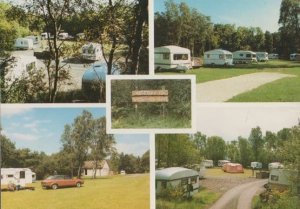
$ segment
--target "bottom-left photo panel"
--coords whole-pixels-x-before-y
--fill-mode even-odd
[[[1,209],[61,209],[65,208],[72,209],[80,209],[84,208],[95,209],[131,209],[150,208],[150,161],[149,134],[133,134],[129,133],[119,134],[106,134],[106,114],[105,107],[89,106],[56,106],[14,105],[1,105]]]

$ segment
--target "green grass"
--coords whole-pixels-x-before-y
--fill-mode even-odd
[[[28,191],[24,190],[15,192],[2,192],[2,209],[86,209],[84,208],[93,209],[141,209],[141,208],[145,209],[150,208],[149,175],[147,174],[140,175],[136,175],[116,176],[94,180],[90,179],[85,179],[85,184],[80,188],[65,188],[54,190],[43,190],[40,185],[40,181],[33,184],[37,188],[33,191]]]
[[[248,178],[252,176],[252,170],[250,169],[244,169],[244,173],[228,173],[224,172],[221,168],[216,167],[212,168],[206,169],[206,176],[212,177],[216,177],[220,176],[225,177],[235,177],[244,178]]]
[[[206,208],[217,200],[220,196],[220,194],[209,191],[206,189],[202,189],[196,194],[195,194],[191,200],[175,200],[169,201],[171,200],[165,200],[160,198],[156,200],[156,209],[202,209]]]
[[[242,65],[236,65],[232,67],[227,68],[223,67],[215,68],[217,67],[202,67],[188,71],[187,73],[190,74],[196,75],[196,82],[201,83],[209,81],[222,79],[229,78],[241,75],[260,72],[270,72],[283,73],[297,76],[295,77],[285,78],[277,80],[273,82],[268,83],[248,92],[238,95],[227,101],[230,102],[300,102],[300,62],[296,62],[280,60],[272,60],[267,63],[248,64]],[[175,74],[169,72],[166,74]]]
[[[116,119],[116,118],[112,117],[112,128],[165,128],[191,128],[191,119],[187,117],[186,118],[182,117],[175,117],[171,115],[167,115],[164,117],[161,115],[141,115],[143,114],[136,115],[135,113],[131,113],[133,114],[130,114],[126,117],[120,117]]]

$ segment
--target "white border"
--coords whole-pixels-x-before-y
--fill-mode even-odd
[[[195,111],[195,106],[196,80],[195,75],[139,75],[108,75],[106,78],[106,105],[107,103],[106,113],[107,121],[106,126],[107,133],[112,134],[121,134],[125,132],[128,133],[135,134],[146,133],[144,134],[155,133],[196,133],[196,123],[194,115]],[[133,129],[113,129],[111,126],[111,90],[110,92],[111,84],[111,80],[165,80],[178,80],[187,79],[191,80],[191,128],[185,128],[179,129],[175,128],[173,129],[169,128],[163,129],[156,128],[152,129],[144,129],[146,128],[140,129],[139,128]]]

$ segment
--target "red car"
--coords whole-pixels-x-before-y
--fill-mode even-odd
[[[82,187],[80,186],[85,183],[84,182],[82,179],[76,179],[78,178],[73,179],[69,176],[65,175],[53,175],[55,176],[50,176],[41,182],[42,187],[45,188],[51,188],[55,190],[56,189],[60,187]]]

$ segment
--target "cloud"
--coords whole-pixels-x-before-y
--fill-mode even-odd
[[[12,133],[14,134],[9,134],[9,138],[13,139],[15,141],[34,141],[38,140],[38,137],[34,135],[30,134],[18,133]]]
[[[1,117],[8,117],[8,118],[16,115],[20,115],[28,112],[32,110],[32,108],[23,106],[13,105],[12,106],[8,105],[2,105],[1,108]]]

